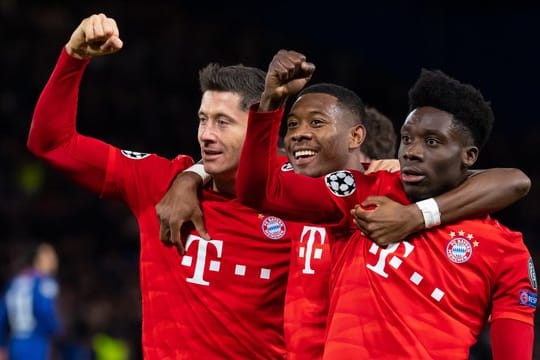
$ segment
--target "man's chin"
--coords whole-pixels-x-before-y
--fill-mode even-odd
[[[311,165],[303,166],[293,165],[294,171],[299,174],[311,177],[320,177],[326,175],[326,173],[324,170],[310,164]]]
[[[403,187],[408,198],[413,202],[419,201],[431,197],[426,191],[418,186],[413,185],[409,184],[403,184]]]

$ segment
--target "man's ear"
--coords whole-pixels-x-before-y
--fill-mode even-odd
[[[478,158],[479,150],[476,146],[467,146],[469,147],[464,147],[462,151],[462,161],[465,166],[470,167],[476,162]]]
[[[366,135],[366,130],[364,126],[359,124],[354,126],[349,130],[349,148],[350,150],[359,149],[363,143],[365,139]]]

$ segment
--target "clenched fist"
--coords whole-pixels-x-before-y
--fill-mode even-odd
[[[122,48],[123,44],[119,37],[119,31],[115,20],[103,14],[97,14],[89,17],[83,20],[73,33],[69,41],[66,45],[66,50],[68,54],[77,58],[82,59],[111,54],[116,52]]]
[[[279,50],[270,63],[267,73],[265,83],[265,88],[260,101],[259,111],[272,111],[284,105],[288,96],[294,95],[302,89],[311,78],[315,70],[315,65],[307,61],[305,56],[299,52],[288,50]]]

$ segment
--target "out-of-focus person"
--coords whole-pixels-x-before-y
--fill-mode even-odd
[[[50,358],[52,337],[61,333],[61,324],[56,307],[56,302],[59,286],[54,277],[58,268],[58,256],[52,245],[47,243],[32,243],[24,244],[15,266],[16,273],[8,283],[0,301],[0,359],[19,360],[41,360]]]

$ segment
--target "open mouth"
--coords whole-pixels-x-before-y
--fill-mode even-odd
[[[401,171],[401,178],[404,183],[418,183],[425,179],[425,175],[419,170],[414,168],[403,168]]]
[[[315,151],[311,150],[299,150],[294,152],[294,156],[296,160],[306,158],[315,156],[317,154]]]
[[[307,163],[311,161],[317,154],[317,152],[312,150],[298,150],[293,152],[294,158],[297,165],[302,165]]]

